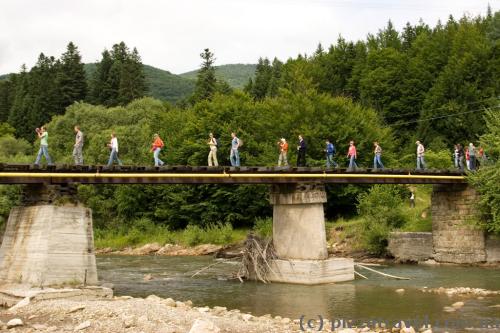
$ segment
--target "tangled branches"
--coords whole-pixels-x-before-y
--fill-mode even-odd
[[[269,263],[270,260],[278,258],[275,252],[271,238],[263,239],[250,232],[245,241],[243,254],[240,268],[237,274],[237,278],[241,279],[242,277],[250,279],[256,279],[264,283],[268,283],[269,281],[267,277],[270,272],[275,274]]]

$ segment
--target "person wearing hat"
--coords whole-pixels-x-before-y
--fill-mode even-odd
[[[279,142],[278,140],[278,144],[280,151],[278,162],[278,166],[280,166],[283,164],[284,166],[288,166],[287,156],[288,150],[288,144],[285,138],[281,138]]]

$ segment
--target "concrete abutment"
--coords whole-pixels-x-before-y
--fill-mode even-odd
[[[75,190],[69,186],[57,185],[26,185],[22,200],[23,204],[12,209],[7,224],[3,240],[0,249],[0,284],[21,284],[36,287],[63,285],[94,285],[98,284],[94,245],[92,218],[92,211],[78,203],[75,196]]]
[[[473,187],[467,184],[444,184],[433,186],[431,206],[432,224],[432,233],[392,233],[389,240],[389,251],[398,259],[402,261],[422,261],[430,258],[440,263],[471,264],[487,262],[500,262],[500,243],[497,238],[486,234],[476,223],[480,216],[478,209],[479,195]]]

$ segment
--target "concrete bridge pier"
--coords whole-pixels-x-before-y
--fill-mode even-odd
[[[327,201],[324,185],[320,183],[301,183],[297,184],[278,184],[272,185],[270,199],[273,209],[273,244],[279,258],[271,263],[272,270],[269,277],[270,281],[303,284],[318,284],[354,280],[354,265],[352,259],[344,258],[328,258],[323,204]]]
[[[96,285],[98,281],[94,249],[94,244],[92,224],[92,213],[90,209],[82,206],[76,199],[76,189],[66,185],[31,184],[25,186],[22,205],[12,209],[7,224],[3,241],[0,250],[0,284],[21,284],[35,287],[67,285]]]
[[[478,263],[487,261],[486,239],[484,231],[477,227],[474,223],[480,216],[478,209],[479,195],[473,187],[466,184],[448,184],[444,185],[434,185],[432,195],[432,224],[433,258],[438,262],[461,263]]]

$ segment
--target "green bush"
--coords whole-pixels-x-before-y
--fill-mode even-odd
[[[392,229],[403,227],[408,220],[408,216],[405,213],[403,208],[404,198],[408,196],[408,191],[405,187],[398,185],[374,185],[367,193],[363,193],[358,196],[358,210],[363,222],[363,241],[366,249],[373,254],[380,255],[385,253],[385,249],[387,245],[387,240],[389,233]]]
[[[483,219],[477,222],[487,230],[500,235],[500,112],[496,110],[487,112],[485,118],[485,123],[487,127],[487,133],[482,136],[480,140],[482,146],[488,155],[489,163],[480,167],[479,171],[470,174],[468,178],[471,183],[475,186],[481,195],[480,200],[480,205],[483,215]]]
[[[230,223],[220,224],[213,224],[206,227],[202,228],[196,225],[188,225],[182,232],[182,239],[185,244],[190,246],[194,246],[200,244],[204,244],[208,243],[213,244],[227,244],[231,242],[233,238],[233,229]]]
[[[273,223],[272,218],[268,217],[270,218],[258,218],[256,219],[254,224],[253,229],[254,232],[261,237],[267,238],[268,237],[272,237],[273,231]]]

